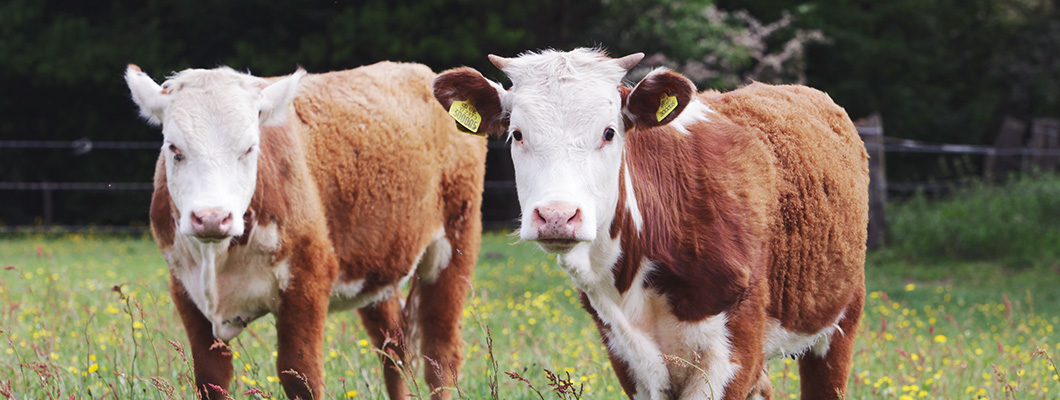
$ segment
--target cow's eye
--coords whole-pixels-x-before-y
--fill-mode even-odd
[[[608,127],[604,132],[603,134],[603,138],[604,140],[609,142],[613,140],[615,135],[615,130],[612,128]]]
[[[174,160],[178,162],[184,160],[184,156],[180,150],[175,145],[171,144],[170,144],[168,148],[173,154],[173,156]]]
[[[254,148],[254,146],[251,146],[245,151],[241,157],[242,158],[243,158],[249,155],[253,152]]]
[[[513,130],[511,133],[512,138],[516,141],[522,141],[523,137],[522,133],[518,130]]]

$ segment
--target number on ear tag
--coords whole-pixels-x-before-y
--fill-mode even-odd
[[[660,122],[668,116],[677,106],[678,102],[675,96],[670,96],[663,92],[660,102],[660,106],[657,112],[657,120]]]
[[[458,122],[458,127],[463,132],[477,134],[482,120],[481,116],[473,105],[468,101],[453,101],[449,110],[449,114]]]

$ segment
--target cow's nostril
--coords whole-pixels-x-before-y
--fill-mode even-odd
[[[540,209],[535,209],[533,215],[533,222],[535,226],[541,226],[547,224],[547,220],[544,218],[540,212]]]
[[[576,209],[574,213],[566,222],[569,225],[575,225],[580,223],[581,221],[581,214],[580,209]]]

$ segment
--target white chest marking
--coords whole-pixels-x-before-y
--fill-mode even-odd
[[[204,244],[182,235],[177,235],[173,246],[162,252],[177,279],[181,282],[189,296],[206,318],[212,322],[215,337],[227,341],[236,337],[252,321],[268,313],[277,311],[280,304],[280,292],[288,286],[291,276],[289,260],[274,260],[274,254],[280,247],[279,229],[274,224],[252,227],[247,245],[230,247],[228,242]],[[330,311],[363,307],[387,298],[402,286],[417,272],[428,282],[434,281],[450,262],[452,248],[440,227],[438,233],[400,281],[369,293],[364,292],[365,281],[361,279],[349,281],[341,278],[332,283]]]
[[[645,260],[629,289],[620,295],[615,287],[611,270],[617,260],[620,249],[613,249],[619,240],[599,240],[580,252],[573,251],[560,258],[561,264],[571,275],[576,286],[586,294],[601,320],[611,328],[605,339],[609,349],[626,362],[636,386],[636,399],[665,399],[668,390],[673,387],[682,399],[720,398],[726,386],[734,377],[739,366],[731,361],[732,350],[726,325],[727,315],[723,313],[698,322],[681,322],[673,315],[664,296],[645,287],[645,279],[654,266]],[[702,367],[704,374],[684,364],[664,363],[664,355],[675,356]]]
[[[213,332],[216,337],[226,341],[235,337],[252,321],[267,313],[276,311],[280,302],[279,291],[286,286],[290,278],[288,260],[274,260],[273,256],[280,246],[279,231],[275,225],[255,226],[250,233],[247,245],[230,247],[227,242],[207,244],[200,243],[183,235],[177,235],[173,246],[162,253],[174,274],[181,282],[189,296],[199,309],[213,324]]]

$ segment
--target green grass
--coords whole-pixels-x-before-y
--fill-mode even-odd
[[[166,266],[151,240],[70,235],[59,237],[17,237],[0,241],[0,396],[19,399],[76,398],[191,398],[191,361],[182,329],[165,288]],[[989,262],[909,261],[890,252],[871,255],[867,268],[869,294],[849,385],[851,399],[1057,398],[1060,388],[1053,361],[1060,361],[1060,348],[1054,328],[1060,327],[1060,273],[1046,262],[1014,268]],[[474,296],[464,311],[465,365],[458,388],[469,399],[490,399],[490,382],[496,379],[500,399],[540,399],[525,383],[511,378],[505,372],[517,372],[540,390],[544,398],[553,398],[544,369],[568,376],[584,389],[581,399],[624,399],[592,322],[582,309],[568,277],[555,266],[555,259],[527,244],[512,245],[507,235],[489,234],[485,239],[474,282]],[[378,358],[353,311],[330,314],[326,334],[327,398],[385,398]],[[235,398],[262,398],[259,394],[243,395],[253,387],[282,398],[274,367],[275,334],[270,316],[255,322],[234,342],[236,378],[231,390]],[[779,400],[798,397],[797,365],[789,360],[773,360],[769,366]],[[493,342],[493,369],[483,327],[489,328]]]

